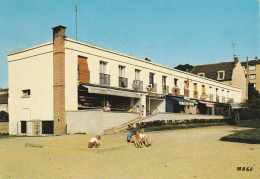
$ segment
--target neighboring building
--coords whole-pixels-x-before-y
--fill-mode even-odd
[[[160,112],[182,112],[192,114],[198,113],[222,114],[228,110],[230,102],[240,103],[242,99],[242,89],[234,86],[196,75],[154,63],[147,59],[145,60],[106,49],[68,38],[65,35],[65,27],[61,26],[53,27],[53,41],[26,49],[14,52],[8,53],[9,79],[9,134],[25,134],[30,135],[51,134],[60,135],[77,131],[90,133],[101,128],[105,121],[109,123],[109,119],[118,121],[122,118],[128,116],[127,120],[132,120],[133,117],[138,117],[139,114],[128,113],[128,111],[140,112],[144,111],[144,116],[158,110]],[[107,106],[107,101],[110,103],[112,112],[107,113],[100,110]]]
[[[0,111],[3,111],[8,112],[8,89],[0,89]]]
[[[238,60],[236,57],[233,62],[224,62],[211,64],[199,65],[195,66],[191,73],[208,78],[231,85],[239,87],[242,89],[242,99],[245,100],[247,99],[247,83],[245,69]]]
[[[249,79],[249,83],[253,84],[257,91],[258,90],[260,93],[260,59],[258,59],[257,57],[253,60],[248,60],[248,62],[244,61],[245,62],[241,62],[242,66],[244,67],[247,72],[248,69],[249,74],[248,79]],[[247,69],[247,64],[248,64],[248,68]]]

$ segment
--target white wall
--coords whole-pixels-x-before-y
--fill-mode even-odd
[[[52,43],[47,43],[35,47],[11,53],[8,54],[9,82],[9,119],[10,123],[9,128],[9,134],[15,134],[20,133],[20,121],[27,121],[31,119],[49,120],[53,120],[53,57],[52,50],[53,48]],[[30,89],[31,93],[30,98],[22,98],[22,90],[26,89]],[[31,117],[29,116],[31,111]]]
[[[128,78],[128,88],[132,90],[132,82],[135,77],[135,69],[141,70],[141,79],[143,82],[144,89],[146,92],[146,88],[149,83],[149,73],[151,72],[155,73],[155,82],[157,85],[157,92],[162,94],[162,76],[167,76],[167,86],[169,86],[170,93],[174,85],[174,78],[178,78],[178,85],[181,89],[180,91],[183,96],[184,92],[184,82],[188,77],[190,80],[190,97],[193,97],[193,83],[197,83],[198,86],[199,98],[201,94],[201,86],[204,85],[206,86],[206,94],[209,94],[209,87],[212,87],[212,93],[216,99],[216,87],[221,91],[230,91],[230,97],[235,99],[236,103],[241,101],[241,88],[236,87],[223,83],[196,75],[189,73],[184,72],[167,67],[130,56],[95,46],[85,43],[66,38],[66,56],[75,61],[76,63],[78,55],[83,56],[88,58],[88,62],[90,71],[90,83],[95,84],[99,84],[99,65],[100,61],[104,61],[108,62],[107,66],[108,70],[107,71],[110,76],[111,86],[118,87],[118,80],[119,72],[118,67],[119,65],[126,66],[126,78]],[[75,79],[77,75],[75,71],[78,68],[75,68],[72,74],[71,78]],[[72,67],[75,67],[75,63],[73,63]],[[221,99],[223,97],[219,94]],[[73,86],[77,86],[74,83]]]

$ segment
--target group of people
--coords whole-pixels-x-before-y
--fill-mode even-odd
[[[144,144],[147,148],[148,147],[151,145],[147,136],[145,135],[144,130],[143,128],[140,132],[140,133],[137,131],[130,131],[127,135],[127,142],[132,143],[134,143],[135,147],[140,148],[142,148]]]
[[[145,135],[144,130],[143,128],[140,132],[140,133],[137,131],[130,131],[127,135],[127,142],[130,143],[134,143],[135,147],[140,148],[142,148],[144,144],[147,147],[151,146],[151,142],[150,144],[148,137]],[[99,139],[100,141],[101,139],[100,135],[97,135],[97,136],[91,139],[88,144],[88,148],[98,148],[100,145]]]

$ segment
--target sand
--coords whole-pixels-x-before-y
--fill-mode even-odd
[[[167,178],[260,178],[260,144],[246,144],[220,141],[219,139],[223,136],[233,133],[234,131],[248,129],[226,126],[176,130],[161,132],[152,132],[147,134],[153,142],[153,146],[137,149],[132,145],[115,151],[99,153],[81,150],[74,148],[50,147],[37,148],[31,147],[25,147],[25,143],[31,142],[40,143],[44,145],[86,147],[88,141],[91,136],[87,135],[70,135],[51,137],[21,137],[4,139],[0,139],[0,178],[65,178]],[[114,135],[102,136],[101,144],[102,148],[108,148],[125,144],[126,134],[118,134]],[[237,167],[253,167],[253,171],[237,171]]]

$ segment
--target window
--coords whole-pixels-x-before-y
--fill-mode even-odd
[[[206,93],[205,86],[206,85],[202,85],[202,93],[205,94]]]
[[[135,80],[140,80],[141,78],[140,79],[140,74],[141,70],[136,69],[135,72]]]
[[[107,74],[107,62],[100,61],[100,73]]]
[[[197,92],[197,83],[194,83],[194,91]]]
[[[198,73],[199,76],[205,77],[205,73]]]
[[[166,81],[167,77],[166,76],[162,76],[162,85],[165,85],[166,87]]]
[[[256,74],[250,74],[249,79],[256,79]]]
[[[249,66],[249,70],[256,70],[256,66]]]
[[[218,71],[218,76],[217,80],[224,80],[225,72],[226,71]]]
[[[22,98],[23,97],[26,97],[24,98],[29,97],[30,97],[30,89],[25,89],[27,90],[22,90],[23,94]]]
[[[149,76],[149,84],[154,84],[154,76],[155,74],[154,73],[150,73]]]
[[[178,87],[178,79],[174,78],[174,86],[177,87]]]
[[[125,77],[125,67],[123,66],[119,66],[119,77]]]

